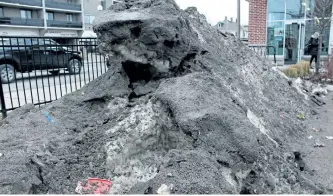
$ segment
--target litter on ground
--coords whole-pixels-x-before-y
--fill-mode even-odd
[[[86,183],[79,181],[75,190],[76,193],[83,194],[108,194],[112,185],[112,182],[108,180],[104,179],[94,178],[89,178],[86,182]]]

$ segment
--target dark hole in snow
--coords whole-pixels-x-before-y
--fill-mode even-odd
[[[180,63],[180,65],[174,70],[171,69],[171,71],[176,73],[177,74],[184,72],[185,68],[185,66],[187,63],[188,62],[194,59],[195,59],[196,55],[196,53],[190,53],[188,54],[184,57]]]
[[[201,51],[201,53],[199,54],[204,55],[208,53],[209,52],[205,50],[206,51]]]
[[[141,33],[141,28],[137,26],[137,27],[132,28],[131,30],[131,34],[135,37],[139,37]]]
[[[172,48],[174,46],[175,42],[173,41],[165,40],[164,43],[164,45],[170,48]]]
[[[221,166],[225,167],[230,168],[229,162],[228,164],[226,161],[221,160],[217,160],[217,161]]]
[[[111,41],[111,45],[120,44],[124,42],[125,41],[127,40],[123,38],[118,38],[120,39],[114,39]]]
[[[135,99],[133,98],[138,98],[138,96],[134,93],[136,92],[131,92],[128,98],[130,100]]]
[[[83,101],[86,102],[96,102],[105,103],[106,102],[106,98],[104,97],[95,97],[97,98],[93,98]]]
[[[220,35],[224,36],[222,37],[227,37],[227,35],[219,31],[218,31]]]
[[[242,191],[241,189],[240,194],[251,194],[251,193],[250,189],[246,187],[242,187]]]
[[[151,80],[153,76],[154,68],[154,67],[149,64],[135,63],[137,62],[128,61],[126,61],[122,63],[123,68],[130,80],[130,84],[131,83],[139,81],[143,81],[147,82]]]
[[[295,159],[297,160],[301,159],[301,153],[296,151],[297,152],[294,152]]]
[[[153,194],[153,190],[152,187],[149,186],[144,192],[144,194]]]
[[[256,172],[252,170],[251,170],[249,174],[251,177],[255,177],[256,176]]]

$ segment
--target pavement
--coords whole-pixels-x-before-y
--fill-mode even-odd
[[[333,172],[332,168],[333,158],[332,154],[333,150],[333,94],[331,93],[324,97],[320,98],[327,104],[323,106],[317,106],[313,109],[318,113],[315,115],[308,115],[305,120],[305,123],[308,124],[308,130],[302,130],[306,133],[304,137],[300,137],[298,141],[293,144],[295,151],[301,152],[307,167],[311,172],[308,178],[315,182],[320,184],[327,188],[330,194],[333,192]],[[321,147],[315,147],[315,144],[321,144]]]
[[[97,60],[98,58],[94,61],[90,59],[84,61],[82,70],[80,74],[70,75],[66,70],[60,70],[60,73],[57,75],[53,75],[47,72],[51,70],[35,71],[28,73],[16,73],[16,82],[8,84],[3,84],[3,89],[6,107],[7,109],[19,107],[25,104],[30,103],[34,103],[34,104],[56,100],[63,96],[67,94],[75,91],[81,88],[86,84],[92,81],[107,71],[107,67],[104,61]]]

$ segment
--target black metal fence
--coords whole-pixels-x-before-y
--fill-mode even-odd
[[[46,37],[0,37],[0,113],[2,117],[6,117],[7,112],[18,108],[27,103],[32,103],[39,106],[56,100],[68,93],[78,90],[107,71],[106,58],[98,52],[96,38],[62,38],[56,37],[52,38]]]
[[[274,46],[258,45],[249,45],[249,48],[264,58],[268,59],[270,57],[274,59],[272,59],[276,65],[276,50]]]

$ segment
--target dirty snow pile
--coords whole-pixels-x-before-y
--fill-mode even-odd
[[[297,116],[301,112],[305,113],[309,112],[306,100],[296,89],[288,85],[288,80],[270,68],[270,64],[264,61],[232,36],[223,34],[207,23],[205,17],[194,8],[181,11],[173,0],[126,0],[101,13],[94,27],[99,39],[99,47],[109,59],[109,70],[104,75],[77,91],[39,109],[28,105],[11,113],[8,118],[0,123],[0,151],[3,155],[0,159],[0,193],[74,193],[77,182],[92,177],[110,179],[113,183],[110,194],[133,193],[139,194],[150,193],[193,194],[252,193],[319,193],[323,190],[305,178],[304,173],[294,162],[294,152],[288,147],[288,143],[303,134],[304,126]],[[52,114],[53,122],[48,121],[44,112]]]
[[[297,79],[290,80],[290,84],[302,94],[303,94],[306,96],[314,96],[323,97],[327,95],[332,92],[333,92],[333,85],[329,84],[314,83],[309,80],[302,80],[301,78],[297,78]]]

